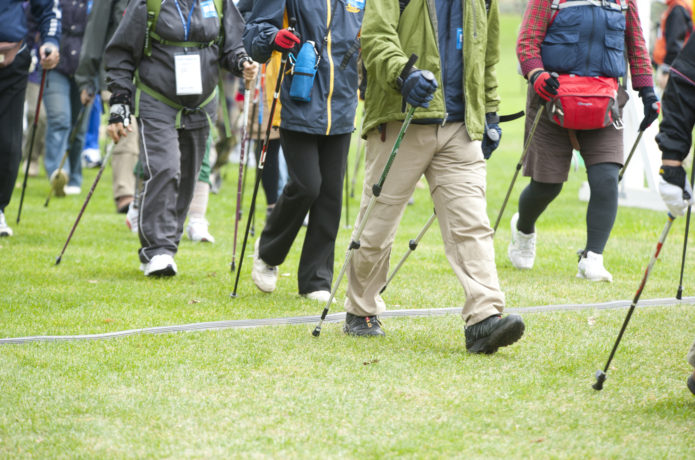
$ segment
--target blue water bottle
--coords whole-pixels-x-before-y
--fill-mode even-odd
[[[292,74],[293,76],[290,88],[290,98],[297,101],[308,102],[311,100],[311,92],[313,85],[318,64],[318,57],[314,41],[307,41],[302,46],[295,60]]]

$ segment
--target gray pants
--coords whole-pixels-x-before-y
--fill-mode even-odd
[[[160,254],[175,255],[182,235],[185,221],[195,185],[201,166],[209,133],[209,124],[192,129],[176,129],[173,120],[165,121],[157,117],[149,117],[142,114],[138,120],[140,131],[140,159],[144,172],[144,183],[140,206],[138,228],[141,247],[138,254],[142,263],[147,263],[154,256]]]

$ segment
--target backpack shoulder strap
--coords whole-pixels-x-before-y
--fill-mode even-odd
[[[147,27],[145,39],[144,51],[147,56],[151,56],[151,35],[154,31],[155,25],[156,25],[161,8],[161,0],[147,0],[146,7],[147,5]]]

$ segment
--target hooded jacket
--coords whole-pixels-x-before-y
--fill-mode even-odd
[[[58,48],[61,36],[61,9],[59,4],[59,0],[31,0],[29,7],[31,13],[38,23],[38,27],[41,37],[41,43],[51,43]],[[3,0],[0,4],[0,42],[18,42],[22,40],[26,37],[28,31],[26,18],[23,7],[24,0]]]
[[[287,27],[289,18],[296,18],[296,30],[303,43],[309,40],[314,41],[321,50],[318,66],[309,102],[301,102],[290,99],[289,92],[294,77],[290,74],[285,74],[280,95],[282,105],[280,126],[285,129],[319,135],[333,135],[349,133],[354,130],[354,121],[357,102],[357,52],[351,56],[345,68],[341,69],[341,64],[356,39],[361,25],[365,0],[265,0],[256,2],[244,32],[244,43],[251,57],[258,62],[265,62],[271,57],[273,40],[279,29]],[[326,34],[333,15],[330,31]]]
[[[363,130],[365,134],[382,123],[404,119],[405,115],[401,110],[402,97],[397,85],[397,79],[413,52],[419,57],[414,67],[431,71],[440,84],[427,108],[419,108],[414,115],[414,119],[446,119],[446,105],[441,83],[442,75],[435,0],[411,0],[401,15],[398,0],[368,1],[362,31],[362,56],[367,72],[367,89],[365,99],[365,122]],[[465,111],[466,129],[472,140],[482,140],[486,112],[497,112],[500,100],[497,93],[498,84],[495,69],[499,56],[499,13],[497,0],[490,0],[488,11],[485,0],[461,0],[463,15],[463,40],[461,52],[463,56],[463,93],[466,106]]]

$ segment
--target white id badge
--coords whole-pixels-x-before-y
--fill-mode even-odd
[[[196,52],[192,54],[179,54],[174,56],[175,60],[176,95],[198,95],[202,94],[202,79],[200,57]]]

